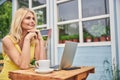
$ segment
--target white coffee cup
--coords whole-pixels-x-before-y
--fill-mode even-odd
[[[49,69],[50,67],[50,60],[46,59],[48,60],[41,60],[35,61],[35,64],[36,68],[46,70],[44,69]]]

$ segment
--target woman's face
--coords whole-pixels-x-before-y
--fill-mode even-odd
[[[35,28],[35,19],[34,15],[30,12],[28,12],[24,18],[21,25],[23,30],[30,30]]]

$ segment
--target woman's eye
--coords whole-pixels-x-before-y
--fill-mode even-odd
[[[26,19],[30,19],[35,20],[34,16],[33,18],[31,17],[26,17]]]
[[[34,20],[35,20],[35,18],[31,18]]]
[[[30,19],[30,17],[26,17],[26,19]]]

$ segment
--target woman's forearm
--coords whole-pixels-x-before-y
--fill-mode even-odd
[[[44,40],[40,40],[39,45],[40,43],[40,59],[47,59],[47,54],[46,51],[47,53],[45,45]]]
[[[23,68],[28,68],[30,63],[30,40],[28,39],[24,39],[24,41],[22,51],[20,63],[20,67]]]

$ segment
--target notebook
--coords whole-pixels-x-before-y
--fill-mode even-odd
[[[53,68],[55,70],[62,70],[60,69],[68,70],[81,68],[79,67],[72,66],[72,65],[74,58],[77,48],[77,44],[79,43],[75,42],[66,41],[63,53],[60,64],[59,65],[51,66],[51,68]]]

